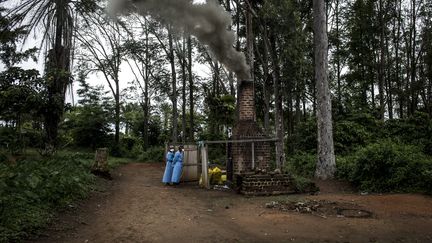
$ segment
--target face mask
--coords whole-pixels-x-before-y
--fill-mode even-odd
[[[174,149],[170,149],[170,152],[174,152]]]

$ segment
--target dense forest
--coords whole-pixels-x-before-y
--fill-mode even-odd
[[[82,195],[81,191],[70,193],[51,200],[51,190],[43,196],[34,196],[47,172],[41,167],[70,167],[71,175],[82,188],[91,183],[90,175],[81,175],[87,164],[81,161],[82,157],[89,159],[91,155],[76,154],[72,157],[63,154],[72,151],[90,152],[99,147],[108,147],[111,155],[143,161],[153,160],[162,161],[164,144],[228,139],[229,131],[235,124],[237,76],[218,60],[207,47],[185,31],[171,27],[172,20],[161,22],[151,17],[128,12],[114,20],[106,14],[107,0],[40,0],[10,1],[0,0],[0,161],[0,214],[2,218],[13,211],[4,210],[8,202],[15,200],[49,200],[54,204]],[[328,43],[328,78],[331,96],[334,146],[336,158],[336,177],[349,181],[362,190],[383,192],[392,191],[432,192],[432,2],[419,0],[386,1],[382,0],[325,0]],[[254,83],[257,122],[269,136],[281,138],[283,169],[304,177],[314,177],[317,160],[317,118],[319,94],[315,77],[314,25],[312,0],[219,0],[221,7],[232,16],[230,28],[235,34],[234,49],[245,53]],[[23,181],[21,187],[30,188],[22,196],[7,193],[18,179]],[[24,68],[22,63],[38,59],[44,68]],[[1,223],[9,226],[8,237],[22,237],[11,233],[21,229],[9,221]],[[20,164],[19,160],[28,161],[35,156],[39,162]],[[22,174],[32,171],[40,173],[26,179]],[[78,168],[66,163],[67,159],[76,161]],[[80,190],[68,183],[64,188]],[[41,42],[32,41],[35,35]],[[34,47],[24,48],[32,42]],[[225,156],[223,151],[215,156]]]

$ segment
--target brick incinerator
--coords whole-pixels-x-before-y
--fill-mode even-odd
[[[248,142],[237,142],[232,144],[231,149],[233,178],[237,188],[240,193],[248,195],[268,195],[294,193],[296,188],[293,185],[291,176],[287,174],[283,174],[276,171],[269,171],[272,150],[270,142],[270,137],[265,134],[256,122],[256,118],[254,96],[254,85],[253,81],[245,80],[240,82],[238,93],[238,117],[233,132],[232,140]]]

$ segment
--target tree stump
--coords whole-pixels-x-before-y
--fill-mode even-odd
[[[113,180],[112,179],[112,177],[109,171],[108,164],[108,149],[106,148],[99,148],[96,150],[95,157],[95,162],[92,168],[91,172],[97,176],[99,176],[105,179]]]

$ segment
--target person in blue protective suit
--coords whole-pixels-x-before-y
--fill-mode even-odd
[[[179,146],[178,151],[175,153],[173,161],[173,167],[172,180],[171,180],[173,184],[177,185],[180,183],[180,179],[182,174],[183,160],[183,146]]]
[[[173,182],[170,180],[172,179],[173,167],[174,151],[175,151],[174,146],[170,146],[169,149],[169,150],[166,155],[166,165],[165,170],[162,181],[165,185],[168,185]]]

